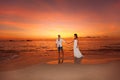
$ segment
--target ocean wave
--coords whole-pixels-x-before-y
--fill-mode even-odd
[[[120,46],[102,46],[100,47],[110,48],[114,49],[115,48],[120,49]]]
[[[19,53],[19,51],[17,50],[0,50],[0,53]]]
[[[112,45],[120,45],[120,43],[116,43],[114,44],[109,44]]]
[[[93,50],[95,49],[87,50],[80,50],[83,51],[120,51],[120,49],[108,49],[104,48],[106,49],[102,48],[104,49],[97,49]]]
[[[39,50],[36,49],[26,49],[22,50],[0,50],[0,53],[15,53],[28,52],[35,52]]]
[[[7,60],[14,59],[19,57],[19,53],[0,53],[0,61]]]

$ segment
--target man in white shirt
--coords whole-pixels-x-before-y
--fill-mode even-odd
[[[58,35],[58,39],[56,41],[56,45],[58,49],[58,64],[63,63],[64,57],[64,53],[63,49],[62,42],[65,42],[63,39],[62,40],[60,35]],[[61,56],[62,54],[62,58]],[[62,61],[61,62],[61,60],[62,60]]]

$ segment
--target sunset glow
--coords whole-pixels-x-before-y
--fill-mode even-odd
[[[120,34],[120,0],[0,0],[0,39],[29,39],[50,38],[54,38],[59,34],[61,34],[63,38],[72,37],[74,33],[78,33],[80,37],[89,36],[102,36],[119,37],[118,34]]]

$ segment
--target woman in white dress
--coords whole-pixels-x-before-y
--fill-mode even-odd
[[[74,41],[71,42],[74,42],[73,48],[74,56],[74,63],[80,63],[81,59],[82,61],[83,56],[79,49],[79,44],[78,35],[76,34],[74,34]]]

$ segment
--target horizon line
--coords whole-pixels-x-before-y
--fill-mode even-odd
[[[0,40],[52,40],[57,38],[58,37],[54,38],[2,38],[4,39],[1,38]],[[116,39],[120,39],[120,37],[116,37],[104,36],[85,36],[83,37],[78,37],[81,38],[91,39],[95,38],[94,39],[101,38],[105,38],[108,39],[106,38],[110,39],[108,38]],[[64,39],[73,39],[73,37],[66,37],[68,38],[61,37]]]

